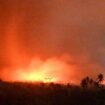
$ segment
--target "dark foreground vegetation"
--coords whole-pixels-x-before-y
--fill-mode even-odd
[[[89,88],[78,86],[68,85],[70,84],[64,85],[51,83],[47,84],[41,83],[24,83],[14,82],[16,83],[2,82],[1,80],[0,85],[0,105],[105,105],[105,90],[104,86],[102,87],[93,87]]]
[[[99,74],[96,78],[97,79],[93,79],[87,76],[81,80],[81,84],[80,86],[76,86],[69,84],[64,85],[64,84],[46,83],[47,84],[41,83],[32,83],[14,82],[7,82],[0,80],[0,105],[105,105],[105,87],[102,83],[102,82],[104,79],[104,78],[103,74]]]

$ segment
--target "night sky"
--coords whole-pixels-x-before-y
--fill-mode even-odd
[[[95,77],[99,73],[105,73],[105,0],[0,0],[0,67],[2,78],[6,79],[5,76],[8,77],[13,76],[12,72],[16,71],[16,69],[21,67],[26,68],[33,59],[37,56],[38,62],[49,63],[54,64],[51,62],[58,62],[53,65],[58,66],[63,64],[66,65],[64,69],[54,71],[54,75],[55,77],[60,75],[61,79],[60,81],[69,81],[69,79],[75,81],[87,75]]]

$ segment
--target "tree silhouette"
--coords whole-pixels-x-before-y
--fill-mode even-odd
[[[85,88],[89,87],[87,88],[91,87],[100,88],[104,86],[100,83],[104,80],[104,78],[103,73],[102,75],[101,73],[97,75],[97,79],[96,80],[92,80],[94,79],[88,77],[88,76],[83,79],[82,78],[81,85],[84,89]]]
[[[94,85],[94,80],[91,78],[89,81],[90,88],[91,87],[95,86]]]
[[[97,80],[98,78],[98,83],[101,83],[104,79],[104,78],[103,74],[99,74]]]
[[[81,82],[81,85],[83,88],[87,88],[89,85],[89,77],[84,78]]]

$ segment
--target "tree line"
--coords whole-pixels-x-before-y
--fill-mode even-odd
[[[98,74],[96,79],[95,80],[92,78],[88,77],[88,76],[82,79],[81,82],[81,87],[83,88],[87,88],[91,87],[92,89],[92,87],[101,88],[103,87],[103,84],[102,83],[104,79],[104,75],[100,73],[101,74]]]

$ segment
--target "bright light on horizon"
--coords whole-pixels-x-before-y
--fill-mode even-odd
[[[5,79],[9,81],[9,80],[12,81],[10,80],[14,81],[27,82],[42,82],[46,83],[53,82],[57,82],[61,81],[63,83],[67,81],[66,78],[67,78],[69,73],[72,75],[73,73],[73,68],[69,65],[63,61],[57,58],[50,58],[46,60],[45,61],[40,59],[34,58],[34,60],[32,60],[28,67],[24,68],[21,67],[14,70],[13,69],[13,73],[11,77],[9,75],[8,79]],[[69,69],[67,70],[72,69],[68,72],[70,73],[65,72],[65,70]]]
[[[53,82],[57,82],[57,78],[49,76],[48,77],[45,73],[44,75],[44,72],[41,72],[29,71],[28,72],[24,70],[22,71],[20,71],[18,69],[17,73],[17,77],[14,78],[18,80],[16,81],[29,82],[42,82],[46,83]]]

